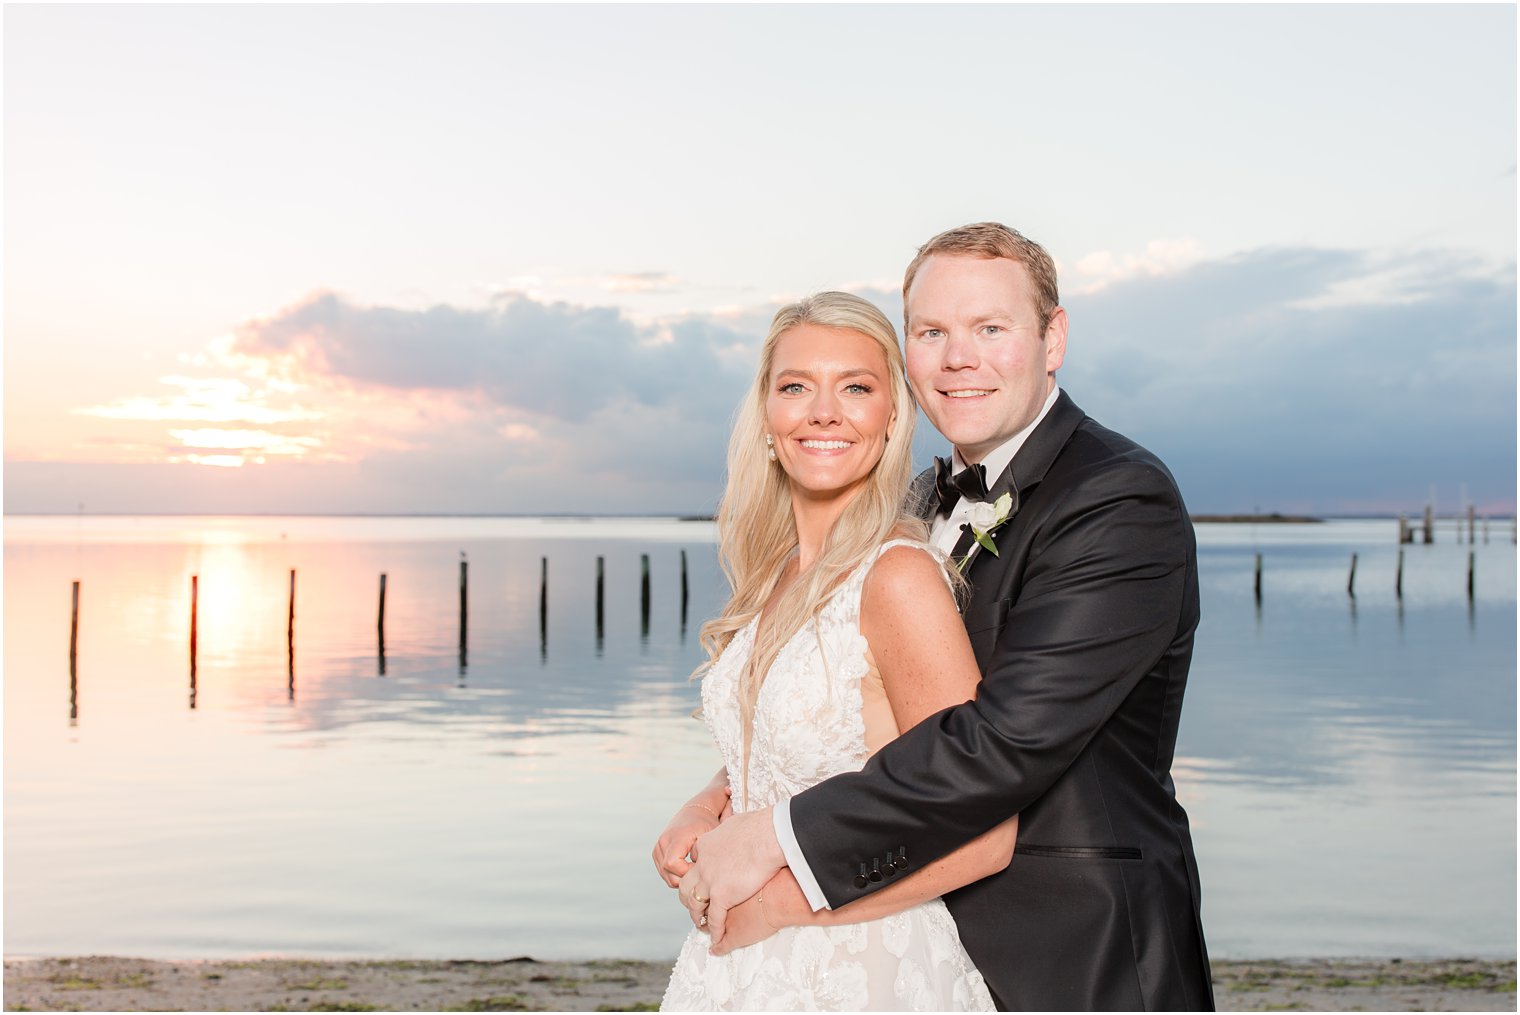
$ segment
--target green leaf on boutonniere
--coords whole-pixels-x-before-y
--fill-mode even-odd
[[[996,556],[998,555],[998,548],[988,533],[980,530],[972,530],[976,541],[982,548]]]

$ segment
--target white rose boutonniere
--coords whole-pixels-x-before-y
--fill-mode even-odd
[[[990,535],[1008,521],[1011,512],[1013,500],[1011,493],[1004,492],[996,501],[976,503],[971,507],[968,522],[976,542],[982,548],[997,556],[999,550]],[[973,554],[967,554],[960,562],[962,569]]]

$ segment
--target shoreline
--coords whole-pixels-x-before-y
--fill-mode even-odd
[[[12,1011],[211,1010],[278,1011],[647,1011],[657,1009],[673,961],[628,960],[541,961],[525,956],[500,960],[326,960],[280,958],[166,961],[93,956],[65,958],[6,958],[4,966],[4,1007]],[[1516,1007],[1516,961],[1466,958],[1411,960],[1395,959],[1226,960],[1213,962],[1216,1000],[1221,1011],[1308,1010],[1427,1010],[1514,1011]]]

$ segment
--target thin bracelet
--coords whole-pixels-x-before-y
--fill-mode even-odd
[[[757,909],[761,919],[771,931],[779,931],[780,928],[776,927],[765,915],[763,897],[763,891],[757,894],[756,898],[757,904]]]
[[[701,803],[691,802],[684,806],[691,808],[697,808],[705,811],[721,821],[721,815],[714,811],[709,807]]]

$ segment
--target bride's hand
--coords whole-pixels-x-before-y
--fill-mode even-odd
[[[709,949],[712,955],[721,956],[733,950],[764,940],[783,928],[819,923],[790,869],[782,869],[754,896],[729,911],[727,927],[720,941]]]
[[[768,890],[764,889],[754,896],[728,911],[726,929],[721,941],[709,949],[713,956],[722,956],[736,949],[760,942],[775,934],[780,928],[770,922],[776,918],[772,902],[765,898]]]
[[[687,804],[677,811],[661,834],[652,852],[652,858],[660,876],[669,887],[678,888],[682,877],[692,865],[688,857],[697,839],[718,826],[721,817],[709,808],[693,804]]]

